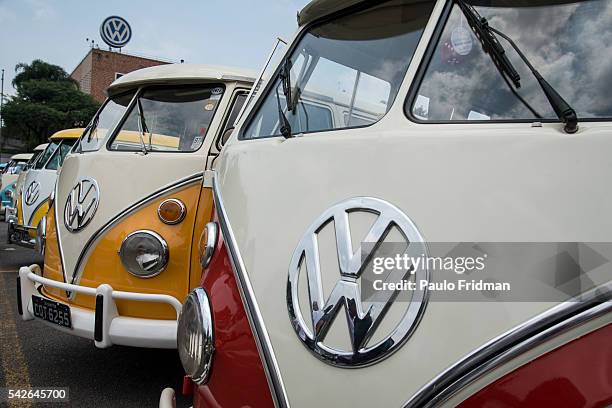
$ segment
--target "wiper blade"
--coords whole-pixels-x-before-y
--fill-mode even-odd
[[[462,0],[456,0],[457,3],[468,21],[469,25],[479,38],[485,50],[492,58],[495,64],[501,72],[507,74],[517,88],[520,88],[520,76],[516,71],[506,56],[505,51],[495,36],[496,34],[505,39],[514,49],[530,70],[540,85],[556,115],[565,125],[564,129],[566,133],[575,133],[578,129],[578,118],[575,111],[563,98],[542,76],[535,68],[518,46],[510,37],[498,30],[489,26],[487,19],[479,15],[472,5],[468,5]],[[533,112],[533,108],[528,104],[517,94],[522,102]]]
[[[139,118],[138,125],[139,123],[139,136],[141,144],[142,152],[145,155],[149,152],[144,141],[144,136],[147,131],[148,133],[148,127],[147,127],[140,98],[138,98],[137,103],[137,107]],[[151,133],[149,136],[149,146],[151,143]]]
[[[473,6],[467,4],[462,0],[457,0],[457,4],[461,9],[468,23],[480,41],[486,53],[490,55],[494,63],[501,72],[506,74],[516,88],[520,88],[520,75],[507,57],[504,47],[501,45],[491,30],[487,20],[478,13]]]
[[[290,76],[290,62],[287,58],[282,64],[281,70],[279,76],[288,111],[292,111],[291,87]],[[285,138],[289,138],[292,136],[291,131],[291,126],[286,116],[281,107],[280,98],[278,91],[278,87],[276,87],[276,95],[279,118],[280,132]]]
[[[87,143],[91,142],[93,132],[97,129],[97,127],[99,119],[99,114],[97,114],[90,123],[86,129],[85,132],[89,132],[87,134]]]

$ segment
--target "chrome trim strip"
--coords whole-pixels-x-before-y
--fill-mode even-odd
[[[289,407],[289,403],[276,358],[250,281],[238,247],[236,239],[228,219],[227,212],[223,203],[217,179],[216,171],[213,178],[213,194],[215,207],[218,215],[222,234],[228,248],[233,269],[237,280],[239,289],[247,314],[256,342],[268,381],[272,396],[277,407]]]
[[[464,357],[442,372],[419,390],[405,403],[403,407],[431,407],[440,405],[464,388],[486,374],[508,362],[517,356],[529,350],[586,322],[594,319],[612,311],[612,280],[607,283],[592,289],[582,295],[560,304],[500,335]]]
[[[165,186],[146,196],[120,212],[116,216],[112,218],[90,237],[80,254],[75,265],[75,272],[69,283],[78,284],[81,276],[81,265],[87,253],[91,248],[94,242],[100,238],[103,234],[115,224],[141,207],[148,202],[170,191],[178,189],[203,179],[203,172],[199,172],[181,179],[174,183]],[[60,231],[57,222],[57,206],[55,206],[55,219],[59,250],[65,282],[69,281],[67,277],[63,251],[61,242]],[[58,197],[57,192],[59,182],[56,185],[56,197]],[[72,294],[68,297],[72,298]]]

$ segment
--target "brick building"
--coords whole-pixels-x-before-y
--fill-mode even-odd
[[[109,51],[96,48],[92,48],[74,70],[70,76],[79,83],[80,89],[84,92],[92,95],[94,99],[100,102],[104,101],[106,97],[106,89],[114,80],[122,75],[142,68],[165,64],[170,62],[146,58],[129,54]]]

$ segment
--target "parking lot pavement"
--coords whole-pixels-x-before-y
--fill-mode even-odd
[[[55,387],[69,387],[69,404],[34,403],[23,401],[19,404],[7,405],[18,407],[64,406],[83,407],[156,407],[162,388],[172,387],[177,391],[181,389],[183,371],[175,350],[164,350],[142,349],[116,346],[106,349],[96,349],[92,341],[62,333],[37,321],[24,322],[17,313],[16,300],[16,281],[18,266],[41,262],[35,251],[6,244],[6,223],[0,224],[0,388]],[[188,406],[187,401],[177,395],[177,406]],[[6,406],[1,401],[0,406]]]

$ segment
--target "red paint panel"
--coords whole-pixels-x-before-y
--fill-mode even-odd
[[[520,367],[489,385],[462,403],[460,408],[503,408],[516,407],[529,408],[554,407],[575,408],[605,407],[612,405],[612,323],[577,339],[542,356]]]
[[[208,267],[203,273],[202,284],[209,296],[213,316],[215,343],[215,352],[208,384],[195,387],[194,394],[194,407],[273,407],[273,402],[264,370],[240,295],[224,239],[220,236],[216,251]],[[215,212],[212,220],[219,222]]]

